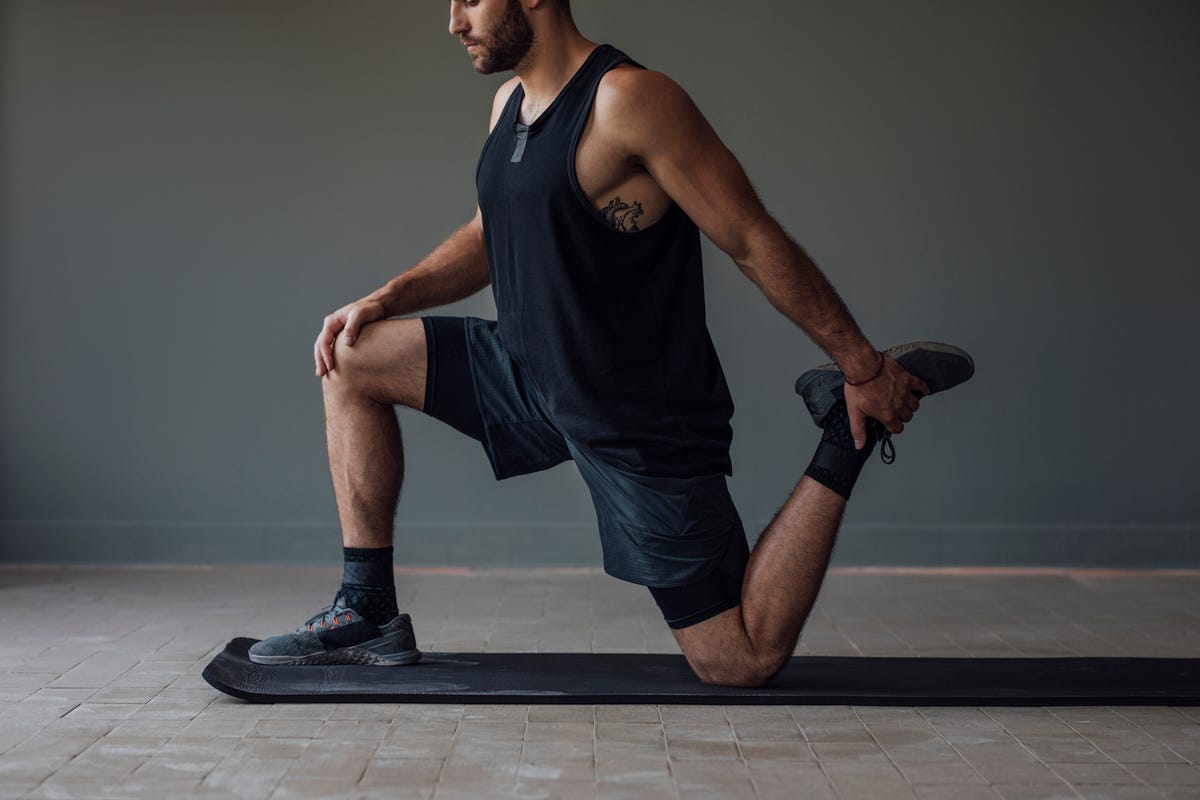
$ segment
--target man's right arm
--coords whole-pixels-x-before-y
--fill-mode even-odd
[[[461,227],[415,266],[396,277],[365,299],[381,301],[387,317],[401,316],[448,304],[474,294],[489,284],[490,278],[484,242],[481,211],[477,207],[474,219]]]
[[[401,316],[450,303],[471,296],[491,283],[485,245],[482,212],[477,205],[474,218],[456,231],[419,263],[390,281],[365,299],[378,300],[383,304],[388,317]],[[494,98],[489,127],[489,136],[519,79],[515,77],[501,85]]]

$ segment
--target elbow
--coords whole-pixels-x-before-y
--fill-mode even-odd
[[[738,238],[737,245],[729,251],[729,255],[742,273],[755,283],[760,286],[758,265],[769,259],[771,253],[779,251],[781,240],[786,240],[786,235],[773,219],[766,217],[755,224],[748,226]]]
[[[734,262],[742,273],[752,282],[761,287],[758,277],[758,273],[756,272],[748,259],[744,259],[734,258]]]

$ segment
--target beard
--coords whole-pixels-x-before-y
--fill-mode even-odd
[[[480,74],[491,74],[515,69],[532,47],[534,39],[534,31],[522,12],[519,0],[508,0],[503,18],[483,41],[479,42],[485,50],[474,67]]]

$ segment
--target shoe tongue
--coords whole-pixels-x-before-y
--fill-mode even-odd
[[[340,589],[332,605],[326,615],[338,616],[349,615],[349,622],[357,621],[363,618],[359,612],[351,606],[347,604],[345,596]]]
[[[310,625],[319,624],[323,619],[327,619],[331,617],[348,613],[351,615],[351,622],[361,618],[357,611],[346,605],[344,596],[340,588],[331,605],[323,609],[312,616],[301,625],[298,631],[306,631]]]

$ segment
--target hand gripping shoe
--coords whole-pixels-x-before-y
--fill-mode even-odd
[[[254,663],[268,665],[313,665],[346,664],[388,666],[414,664],[421,659],[421,653],[417,648],[410,618],[407,613],[401,614],[380,627],[369,622],[353,609],[346,607],[340,589],[332,604],[313,615],[296,631],[256,642],[249,650],[249,657]]]
[[[973,358],[963,350],[950,344],[923,341],[894,346],[881,352],[896,361],[906,370],[927,383],[932,394],[944,391],[968,380],[975,372]],[[840,402],[844,403],[845,376],[835,362],[809,369],[796,380],[795,390],[803,399],[816,425],[823,429],[829,412]],[[890,433],[878,421],[868,419],[868,436],[873,433],[890,445]],[[887,449],[883,448],[880,455],[886,463],[892,463],[887,456]]]

